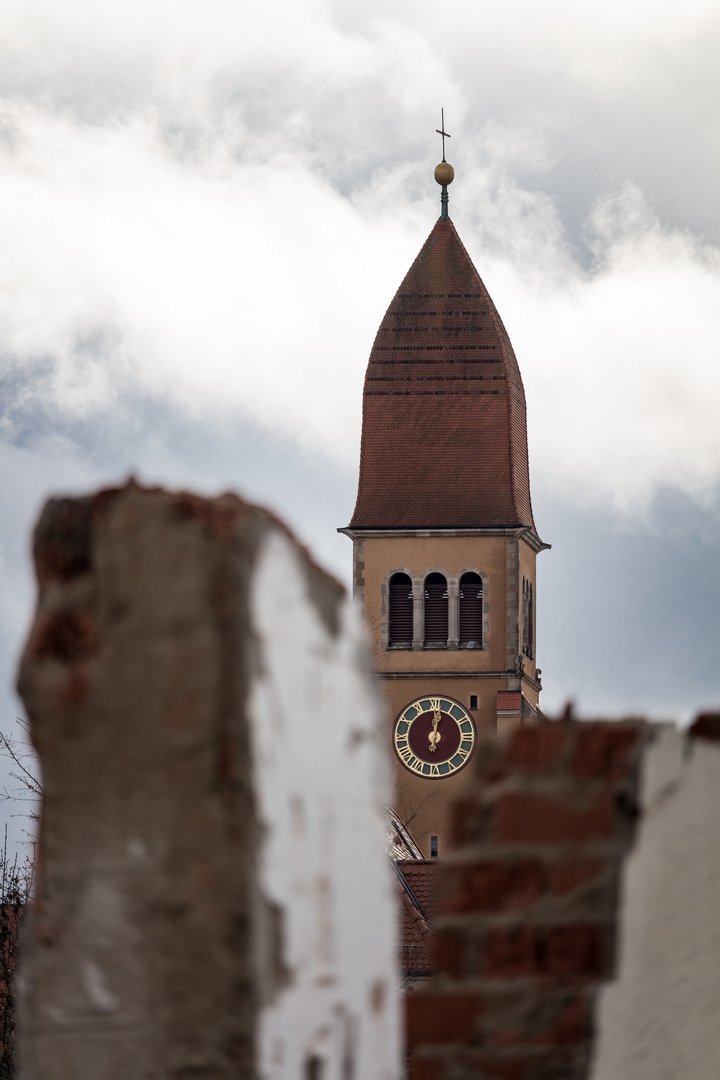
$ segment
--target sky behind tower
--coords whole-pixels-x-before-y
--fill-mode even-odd
[[[1,710],[11,719],[18,709],[9,688],[32,601],[27,534],[48,492],[79,492],[127,476],[214,492],[230,486],[279,510],[337,574],[349,580],[350,544],[333,530],[349,520],[355,497],[363,371],[382,314],[440,211],[432,170],[440,155],[440,107],[445,108],[448,158],[456,169],[449,212],[509,330],[525,381],[535,516],[542,536],[555,546],[540,561],[538,649],[547,711],[574,695],[582,711],[686,716],[700,705],[718,703],[720,425],[717,421],[720,341],[720,139],[715,114],[720,91],[720,8],[715,0],[661,0],[457,2],[441,8],[424,0],[296,0],[259,5],[217,0],[25,1],[0,12],[0,350],[3,516],[0,525]]]

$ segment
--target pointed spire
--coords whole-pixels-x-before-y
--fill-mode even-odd
[[[359,491],[351,527],[372,529],[485,528],[534,527],[530,501],[524,392],[517,361],[502,321],[450,220],[439,220],[434,227],[388,308],[373,345],[365,381]]]

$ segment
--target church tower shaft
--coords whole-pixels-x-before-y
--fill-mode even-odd
[[[531,507],[524,390],[517,361],[506,329],[450,218],[443,211],[391,303],[374,341],[365,380],[358,498],[352,520],[344,531],[354,542],[354,593],[361,600],[371,637],[374,664],[388,699],[396,761],[396,808],[427,855],[443,853],[449,803],[460,794],[469,774],[465,770],[481,730],[535,722],[540,684],[535,658],[535,558],[545,546],[537,535]],[[438,169],[445,199],[453,168],[444,162]]]

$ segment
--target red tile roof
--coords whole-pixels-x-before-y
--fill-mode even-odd
[[[359,491],[351,528],[506,527],[529,525],[534,529],[529,488],[525,400],[519,369],[507,332],[451,221],[438,220],[390,305],[374,341],[365,381]]]
[[[496,698],[496,711],[513,711],[520,712],[522,704],[522,696],[521,692],[511,691],[498,691]]]
[[[435,885],[435,868],[437,864],[437,860],[406,860],[398,863],[399,867],[421,907],[426,918],[430,919],[434,913],[435,901],[434,889]]]
[[[396,863],[396,870],[404,879],[409,889],[405,889],[399,882],[400,908],[399,945],[401,967],[405,975],[428,975],[431,967],[429,954],[430,936],[429,922],[434,911],[434,877],[436,862],[428,860],[409,860]]]

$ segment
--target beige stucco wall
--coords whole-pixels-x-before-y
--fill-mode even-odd
[[[602,988],[591,1080],[713,1080],[720,1073],[720,1026],[717,1019],[720,996],[720,921],[718,917],[720,850],[717,840],[717,822],[720,815],[720,745],[687,737],[670,725],[658,728],[643,760],[639,823],[635,844],[623,872],[617,979]]]
[[[365,538],[362,542],[362,586],[360,592],[378,671],[415,671],[418,665],[417,653],[409,650],[382,650],[382,629],[385,616],[383,586],[391,572],[403,569],[421,577],[429,571],[438,570],[453,578],[471,567],[481,573],[485,582],[484,602],[488,617],[488,647],[478,650],[422,650],[423,671],[463,670],[504,671],[506,667],[506,599],[508,580],[507,555],[509,540],[502,536],[390,536]],[[521,566],[534,581],[535,553],[522,541],[519,546]]]
[[[414,838],[426,856],[430,856],[430,836],[438,836],[440,856],[447,850],[449,835],[449,812],[452,802],[462,795],[472,776],[472,769],[469,765],[451,777],[431,780],[418,776],[406,769],[393,752],[394,770],[395,809],[410,828]],[[430,693],[447,696],[460,702],[469,712],[475,723],[478,735],[482,732],[495,729],[495,702],[497,690],[507,689],[507,678],[476,679],[428,675],[407,679],[380,679],[388,701],[389,713],[389,740],[398,715],[411,701]],[[470,694],[478,695],[478,709],[470,710]]]
[[[473,716],[478,732],[496,727],[496,692],[521,687],[513,669],[518,650],[522,575],[535,582],[535,551],[515,535],[472,535],[450,536],[427,535],[366,536],[355,540],[355,593],[363,603],[375,667],[388,703],[388,741],[398,715],[410,701],[429,693],[446,695],[460,702]],[[383,628],[387,620],[387,584],[390,574],[402,570],[419,577],[436,570],[453,579],[471,568],[483,575],[486,634],[482,649],[383,649]],[[413,775],[393,756],[395,764],[395,805],[426,855],[430,854],[430,836],[438,836],[441,855],[448,842],[449,804],[461,794],[472,772],[468,768],[451,777],[433,781]],[[538,692],[525,680],[521,689],[531,705],[537,706]],[[535,678],[534,660],[524,659],[524,668],[530,678]],[[478,696],[477,709],[470,710],[471,695]]]

